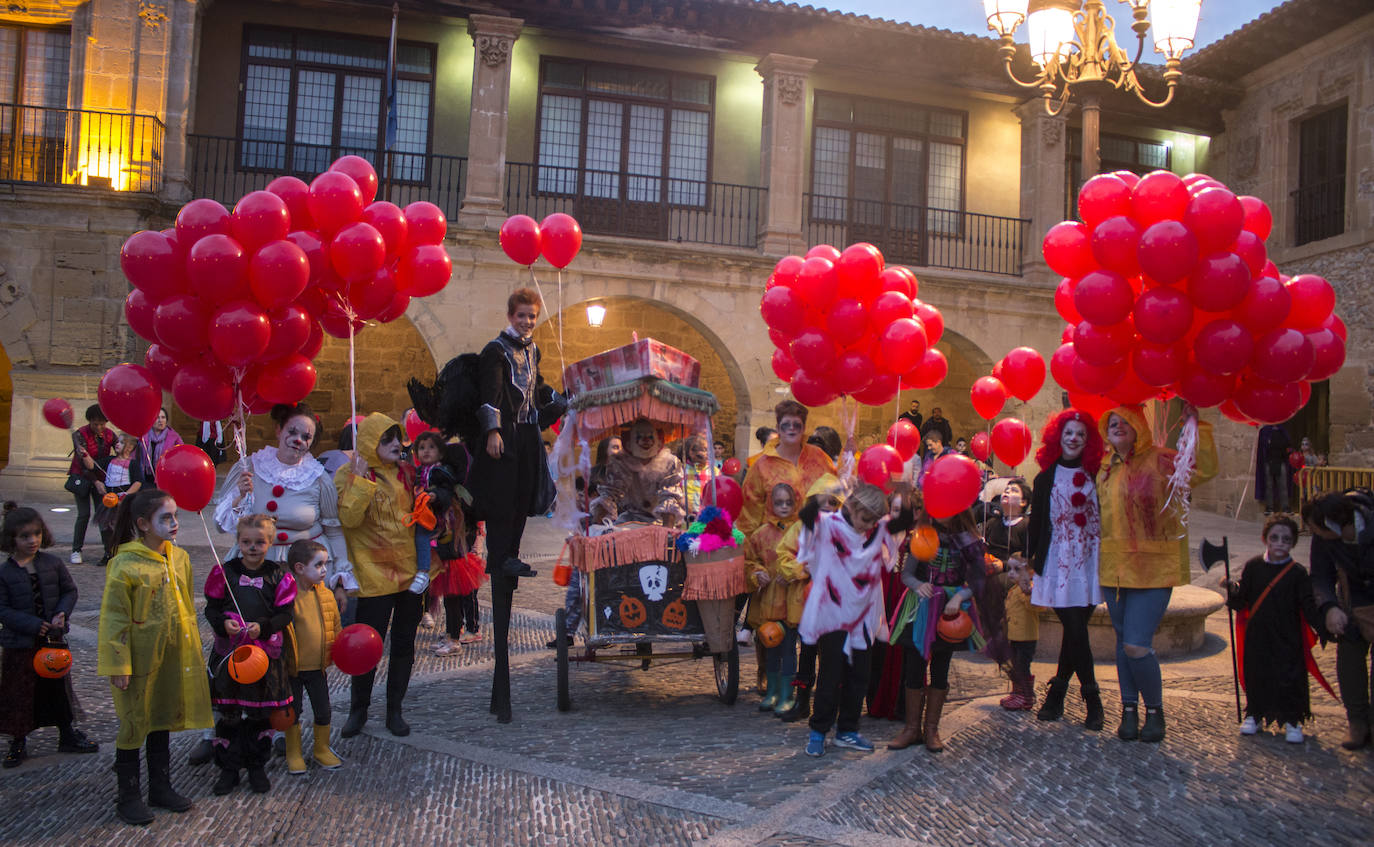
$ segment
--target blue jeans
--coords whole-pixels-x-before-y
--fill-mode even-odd
[[[1103,591],[1112,623],[1116,633],[1116,656],[1122,704],[1136,704],[1143,697],[1146,707],[1159,707],[1162,702],[1162,678],[1158,661],[1152,649],[1152,640],[1166,610],[1172,593],[1172,588],[1115,588],[1104,586]],[[1130,657],[1125,650],[1127,645],[1144,648],[1150,652],[1140,657]]]
[[[780,621],[785,633],[782,642],[775,647],[767,648],[765,662],[766,672],[777,672],[787,676],[795,676],[797,668],[796,646],[797,636],[797,630]]]
[[[417,572],[429,573],[431,567],[432,552],[431,541],[435,535],[435,530],[426,529],[417,523],[414,527],[414,533],[417,563]]]

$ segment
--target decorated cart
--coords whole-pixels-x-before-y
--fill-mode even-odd
[[[611,662],[645,667],[712,657],[717,693],[724,703],[733,704],[738,693],[739,655],[735,639],[736,597],[745,592],[743,548],[725,547],[706,553],[682,553],[678,543],[682,531],[655,524],[626,523],[595,535],[581,529],[568,540],[568,564],[580,574],[585,645],[578,653],[567,644],[565,610],[556,612],[557,706],[566,712],[570,707],[570,665],[580,662]],[[616,434],[639,418],[649,419],[664,433],[664,442],[704,432],[711,443],[711,417],[719,407],[713,394],[698,387],[700,364],[687,354],[648,338],[577,362],[564,369],[564,385],[572,395],[570,421],[561,434],[554,455],[571,455],[571,444],[586,445]],[[560,473],[560,489],[567,489],[570,473]]]

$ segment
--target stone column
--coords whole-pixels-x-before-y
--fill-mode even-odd
[[[817,60],[777,54],[767,54],[754,69],[763,77],[764,92],[760,170],[768,190],[766,211],[761,221],[758,241],[761,252],[771,254],[802,253],[805,248],[803,229],[803,188],[808,142],[806,132],[807,75]]]
[[[187,137],[194,120],[195,88],[195,73],[198,66],[198,52],[202,17],[212,0],[177,0],[169,12],[172,19],[165,25],[170,28],[166,70],[166,102],[164,116],[166,131],[163,153],[163,197],[177,203],[184,203],[193,198],[188,172],[190,154]]]
[[[497,229],[505,219],[505,170],[509,115],[508,111],[512,49],[523,25],[522,19],[474,14],[468,17],[469,31],[475,46],[470,112],[466,189],[459,215],[459,226]]]
[[[1051,287],[1058,284],[1059,279],[1044,261],[1041,246],[1045,233],[1054,225],[1064,219],[1066,198],[1066,119],[1064,115],[1050,116],[1045,111],[1043,100],[1036,98],[1024,102],[1014,110],[1021,121],[1020,216],[1031,220],[1023,248],[1023,276],[1026,280]]]

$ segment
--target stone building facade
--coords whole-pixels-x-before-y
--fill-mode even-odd
[[[87,111],[124,115],[120,167],[67,150],[61,173],[16,169],[0,176],[0,221],[12,235],[0,248],[0,335],[12,380],[6,491],[59,486],[66,436],[41,423],[40,404],[50,396],[66,396],[80,414],[106,367],[141,355],[141,343],[122,321],[118,246],[135,229],[168,227],[181,203],[195,196],[232,202],[283,172],[310,177],[343,151],[377,160],[394,203],[428,198],[447,211],[454,279],[442,293],[413,302],[405,318],[358,336],[362,406],[401,415],[407,375],[427,376],[456,353],[477,349],[503,325],[506,295],[530,276],[500,251],[495,232],[509,214],[573,213],[586,230],[583,251],[564,273],[535,266],[548,303],[540,332],[548,377],[555,378],[559,328],[565,361],[621,343],[633,332],[679,345],[703,359],[706,385],[722,399],[715,430],[742,454],[785,390],[769,368],[772,348],[756,308],[763,283],[778,257],[816,244],[871,240],[918,274],[922,298],[943,310],[950,375],[934,392],[903,392],[896,405],[941,406],[962,435],[978,428],[967,387],[1015,345],[1055,349],[1063,326],[1053,308],[1054,277],[1038,256],[1039,239],[1067,210],[1077,154],[1074,116],[1051,117],[1003,77],[993,40],[778,3],[698,0],[661,4],[593,0],[399,4],[398,143],[383,157],[383,70],[391,21],[390,2],[296,5],[243,0],[59,0],[0,15],[24,39],[33,28],[70,34],[62,103],[71,134],[88,126]],[[1369,301],[1358,289],[1360,257],[1370,251],[1370,17],[1353,3],[1292,2],[1196,56],[1174,104],[1156,113],[1125,99],[1104,100],[1104,141],[1144,170],[1155,155],[1176,172],[1207,171],[1282,208],[1291,123],[1326,102],[1349,103],[1348,225],[1342,234],[1296,248],[1278,226],[1268,248],[1285,271],[1328,267],[1353,334]],[[1368,464],[1374,457],[1367,344],[1352,343],[1348,367],[1332,381],[1328,418],[1332,454]],[[1223,476],[1199,496],[1206,506],[1234,505],[1249,474],[1251,431],[1222,421]],[[349,415],[343,342],[331,339],[318,360],[322,382],[311,400],[325,411],[326,430],[335,430]],[[1037,427],[1061,402],[1052,382],[1031,403],[1007,408]],[[1319,4],[1327,27],[1296,42],[1283,15],[1310,16]],[[898,409],[863,409],[857,434],[878,438]],[[1258,38],[1269,46],[1265,64],[1233,70]],[[589,301],[610,310],[600,330],[586,324]],[[1329,45],[1338,62],[1312,58],[1307,42]],[[821,409],[812,422],[839,425],[838,409]]]

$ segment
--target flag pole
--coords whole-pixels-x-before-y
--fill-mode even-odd
[[[398,129],[398,118],[396,110],[397,31],[399,12],[399,2],[393,2],[385,85],[385,115],[383,165],[383,199],[390,201],[392,169],[392,149],[395,143]]]

